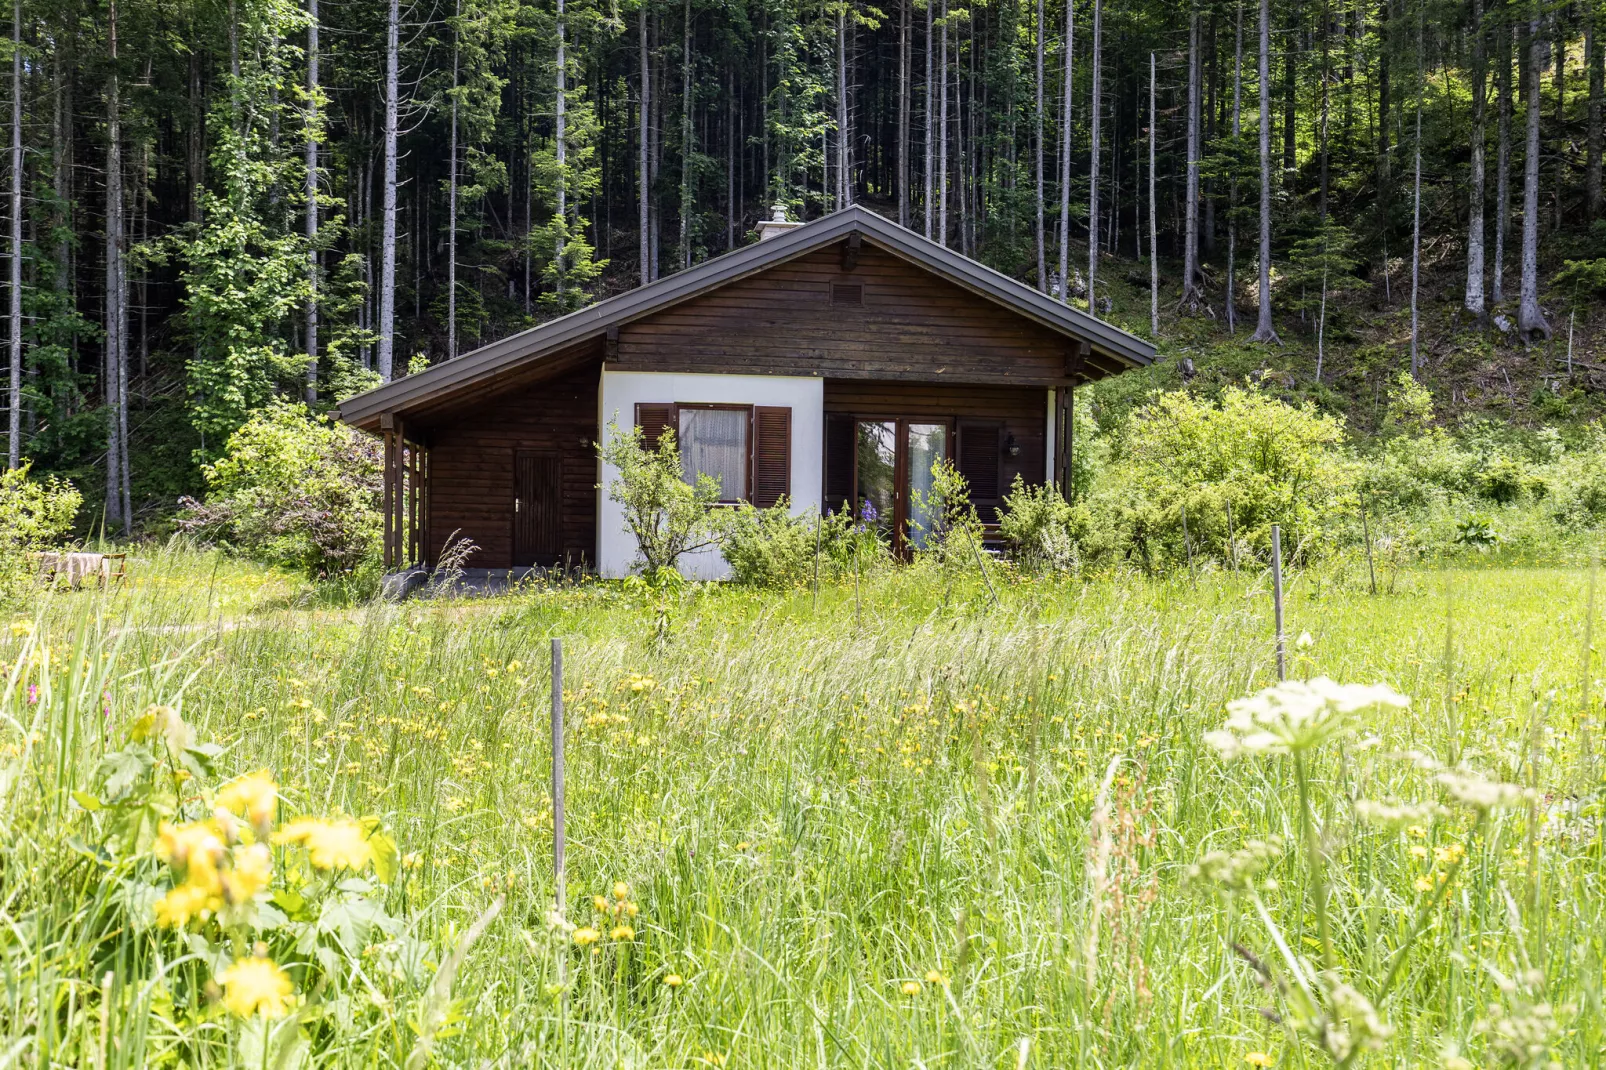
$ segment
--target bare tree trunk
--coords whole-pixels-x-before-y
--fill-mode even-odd
[[[1602,126],[1602,99],[1606,89],[1606,50],[1602,50],[1598,35],[1598,23],[1601,16],[1599,3],[1586,3],[1585,42],[1585,62],[1588,74],[1586,201],[1590,220],[1600,217],[1602,207],[1602,165],[1603,149]]]
[[[1060,297],[1063,303],[1070,304],[1069,256],[1070,190],[1074,56],[1074,0],[1066,0],[1066,33],[1064,75],[1060,140],[1059,252],[1058,267],[1060,278]]]
[[[556,0],[556,19],[555,23],[556,43],[554,132],[555,170],[554,283],[561,309],[564,294],[565,264],[569,222],[567,194],[566,66],[567,62],[566,39],[565,0]]]
[[[458,207],[459,115],[460,104],[458,95],[460,71],[461,0],[454,7],[454,13],[448,173],[447,242],[447,360],[454,359],[458,354],[457,327],[457,232],[459,215]]]
[[[1235,168],[1229,191],[1231,209],[1228,222],[1228,243],[1225,298],[1225,315],[1229,334],[1236,334],[1236,294],[1235,265],[1238,182]],[[1232,124],[1232,135],[1235,145],[1241,135],[1241,104],[1243,43],[1242,24],[1243,2],[1238,0],[1235,17],[1235,47]]]
[[[1538,234],[1540,191],[1539,185],[1542,45],[1537,3],[1529,27],[1529,59],[1526,75],[1527,136],[1526,140],[1520,292],[1518,315],[1519,334],[1528,342],[1551,338],[1552,330],[1538,304]]]
[[[682,269],[689,268],[692,262],[690,220],[693,206],[691,157],[693,144],[692,99],[692,21],[690,0],[685,0],[683,7],[682,79],[681,148],[681,199],[679,217],[679,238]]]
[[[1464,308],[1481,323],[1486,315],[1484,285],[1485,263],[1485,145],[1486,83],[1485,32],[1483,24],[1483,0],[1473,0],[1472,134],[1470,142],[1469,181],[1469,209],[1467,251],[1467,271]]]
[[[910,147],[910,99],[911,0],[900,0],[899,71],[897,177],[898,218],[901,226],[908,227],[912,219],[909,193],[910,169],[909,153]]]
[[[1097,316],[1096,279],[1099,254],[1099,177],[1101,158],[1100,124],[1101,118],[1101,74],[1102,0],[1094,0],[1090,116],[1089,231],[1087,295],[1089,315]]]
[[[1196,311],[1202,298],[1197,285],[1199,275],[1198,250],[1200,62],[1199,51],[1199,14],[1195,7],[1190,11],[1189,34],[1185,216],[1183,237],[1184,259],[1182,293],[1179,304],[1185,310]]]
[[[108,88],[105,229],[105,359],[103,391],[107,409],[108,434],[106,498],[103,519],[104,527],[123,521],[121,486],[121,423],[119,419],[119,363],[125,312],[120,303],[123,235],[122,204],[122,172],[119,85],[117,66],[117,0],[111,0],[108,21],[108,43],[111,66]]]
[[[13,16],[12,141],[11,242],[10,273],[8,440],[7,466],[12,470],[21,465],[22,404],[22,279],[23,245],[22,218],[23,190],[21,18],[20,0],[14,0]]]
[[[839,210],[851,204],[851,152],[849,130],[849,114],[847,64],[847,19],[845,3],[837,17],[837,61],[836,65],[837,127],[837,148],[838,184],[836,202]]]
[[[1258,289],[1258,325],[1250,340],[1270,344],[1281,344],[1272,323],[1270,282],[1272,194],[1271,184],[1270,109],[1270,7],[1269,0],[1261,0],[1259,35],[1259,119],[1260,195]]]
[[[1045,242],[1044,169],[1044,0],[1036,0],[1035,13],[1035,78],[1034,139],[1033,144],[1035,195],[1035,246],[1037,265],[1038,286],[1041,291],[1048,292]]]
[[[319,188],[318,167],[321,127],[319,70],[319,0],[308,0],[307,87],[308,92],[306,121],[305,162],[305,188],[306,202],[305,231],[308,248],[308,278],[309,288],[305,322],[307,362],[305,372],[304,400],[309,406],[316,404],[318,397],[319,354],[319,256],[317,248],[319,221],[317,196]]]
[[[938,230],[937,241],[945,247],[948,242],[948,159],[949,137],[948,48],[948,13],[947,0],[943,0],[940,32],[941,32],[939,71],[940,84],[938,187]]]
[[[1512,47],[1516,31],[1514,25],[1508,22],[1501,30],[1501,60],[1498,78],[1498,92],[1495,248],[1491,284],[1491,299],[1498,306],[1504,299],[1504,274],[1506,241],[1509,229],[1511,120],[1512,116],[1511,73]]]
[[[727,157],[727,251],[736,248],[737,219],[736,138],[737,115],[739,110],[735,87],[736,83],[734,70],[727,73],[726,153]]]
[[[399,0],[389,0],[387,21],[386,74],[384,105],[381,265],[377,335],[377,357],[378,371],[382,382],[389,382],[393,378],[397,223],[397,147],[399,96]]]
[[[934,210],[934,121],[936,100],[934,94],[932,41],[935,28],[934,18],[935,2],[928,0],[926,7],[925,87],[923,193],[923,215],[924,235],[928,240],[933,238]]]
[[[640,104],[639,109],[638,209],[639,233],[640,283],[643,287],[652,281],[650,233],[650,205],[649,142],[651,86],[647,2],[642,2],[638,11]]]
[[[1331,107],[1330,94],[1331,72],[1330,67],[1329,34],[1331,23],[1329,4],[1324,0],[1321,18],[1321,104],[1319,126],[1319,219],[1324,224],[1328,217],[1329,175],[1330,156],[1329,149],[1329,124]],[[1325,304],[1325,286],[1323,298]]]
[[[1422,99],[1426,89],[1423,77],[1423,16],[1419,5],[1416,50],[1417,65],[1414,152],[1412,268],[1410,363],[1412,377],[1420,378],[1419,323],[1421,225],[1421,152]]]
[[[1149,210],[1148,214],[1149,238],[1149,256],[1151,276],[1151,337],[1157,341],[1159,337],[1159,273],[1157,255],[1157,222],[1155,170],[1156,166],[1156,63],[1155,54],[1151,52],[1150,61],[1149,106]]]

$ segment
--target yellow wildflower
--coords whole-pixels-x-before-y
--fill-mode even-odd
[[[178,826],[163,821],[159,826],[155,850],[157,857],[177,870],[185,873],[187,882],[213,895],[220,890],[218,867],[225,854],[225,846],[215,822],[188,822]]]
[[[601,895],[595,895],[592,901],[594,910],[600,913],[606,913],[609,909],[608,899]]]
[[[622,901],[629,898],[631,889],[627,883],[621,881],[614,884],[612,890],[615,899]]]
[[[918,994],[921,990],[921,984],[917,981],[911,980],[904,982],[901,986],[901,991],[906,996],[913,996]]]
[[[221,908],[221,900],[207,889],[186,883],[176,886],[155,904],[155,915],[157,924],[162,927],[181,928],[188,925],[191,920],[208,912]]]
[[[247,1018],[259,1012],[270,1018],[281,1018],[288,1011],[293,988],[291,980],[277,964],[265,957],[252,957],[238,960],[220,974],[218,980],[225,986],[224,1005],[237,1016]]]
[[[10,626],[11,635],[15,638],[22,638],[32,635],[34,630],[34,625],[32,621],[27,619],[15,619]]]
[[[665,986],[674,989],[678,988],[685,982],[681,975],[673,973],[666,975],[663,982]]]
[[[271,855],[266,846],[260,843],[238,846],[232,853],[232,867],[221,875],[222,889],[225,898],[232,904],[248,902],[269,883],[272,874]]]
[[[1268,1053],[1256,1051],[1245,1054],[1245,1062],[1252,1066],[1259,1067],[1269,1067],[1273,1065],[1275,1061],[1273,1057]]]
[[[330,821],[303,819],[286,824],[273,838],[276,844],[300,844],[306,847],[311,861],[316,868],[330,870],[345,868],[359,870],[367,866],[373,859],[373,850],[361,825],[349,819]]]
[[[926,982],[930,984],[943,985],[948,984],[948,978],[937,969],[927,970],[925,977]]]
[[[612,929],[610,933],[610,939],[617,941],[626,941],[633,940],[635,933],[634,929],[628,925],[619,925]]]
[[[1434,886],[1433,881],[1425,876],[1420,876],[1414,882],[1415,888],[1419,891],[1431,891]]]
[[[583,947],[594,943],[600,939],[600,934],[598,930],[589,926],[576,929],[571,936],[575,944]]]
[[[218,807],[245,818],[258,830],[266,830],[273,823],[277,801],[277,786],[268,770],[261,770],[235,779],[219,790],[215,801]]]

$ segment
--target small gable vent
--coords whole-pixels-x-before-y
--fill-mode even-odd
[[[830,287],[830,303],[834,306],[863,306],[863,284],[855,282],[831,282]]]

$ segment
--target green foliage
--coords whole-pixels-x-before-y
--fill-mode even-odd
[[[270,398],[278,385],[295,382],[305,369],[305,358],[288,347],[282,325],[293,312],[304,307],[310,293],[305,239],[289,228],[287,191],[294,189],[300,176],[295,155],[277,135],[278,125],[294,116],[277,91],[281,71],[287,68],[294,50],[283,43],[302,23],[298,9],[284,0],[252,0],[241,7],[242,33],[256,45],[243,56],[240,75],[229,79],[228,92],[215,102],[209,128],[216,131],[211,160],[220,188],[200,190],[202,222],[188,226],[158,247],[161,255],[181,260],[185,329],[195,349],[187,369],[192,421],[202,439],[197,462],[213,460],[227,438]]]
[[[603,463],[617,473],[607,487],[610,500],[623,506],[625,525],[637,544],[638,556],[634,566],[644,575],[653,576],[666,569],[673,569],[681,556],[717,543],[719,536],[718,521],[714,513],[721,496],[718,481],[701,472],[694,483],[687,483],[674,430],[665,428],[654,450],[646,449],[639,426],[623,429],[611,421],[598,453]]]
[[[774,588],[791,588],[808,582],[817,570],[827,580],[839,574],[844,559],[850,556],[851,519],[846,513],[825,517],[812,509],[795,515],[784,498],[774,506],[761,510],[745,502],[726,511],[721,524],[721,550],[731,569],[731,580],[744,585]]]
[[[981,545],[983,526],[970,499],[968,483],[955,466],[944,459],[932,464],[930,489],[923,492],[918,486],[910,489],[911,514],[908,537],[918,559],[946,566],[972,567]]]
[[[311,415],[302,405],[279,402],[258,411],[230,436],[218,460],[203,469],[209,491],[205,503],[185,498],[178,522],[181,529],[240,553],[299,571],[311,577],[348,578],[376,569],[380,538],[381,460],[377,440],[325,417]]]
[[[18,599],[32,578],[29,553],[58,544],[70,531],[82,502],[82,496],[71,483],[53,476],[37,480],[30,476],[30,465],[26,462],[17,468],[0,471],[0,604]]]
[[[1065,501],[1057,486],[1051,484],[1027,485],[1018,473],[1004,502],[999,529],[1015,561],[1029,572],[1073,571],[1077,566],[1079,555],[1078,544],[1079,530],[1085,527],[1085,517],[1078,517],[1078,509]]]

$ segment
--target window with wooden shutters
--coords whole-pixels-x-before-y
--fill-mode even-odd
[[[677,417],[676,406],[672,404],[638,403],[636,407],[635,422],[642,432],[642,443],[647,450],[655,450],[665,428],[677,428]]]
[[[768,508],[790,494],[790,462],[791,408],[759,406],[753,410],[753,471],[752,504],[760,508]]]
[[[960,420],[958,426],[956,458],[958,471],[966,478],[972,502],[989,503],[998,501],[1001,496],[1001,469],[1002,453],[1000,441],[1002,429],[1001,423],[990,421]]]

